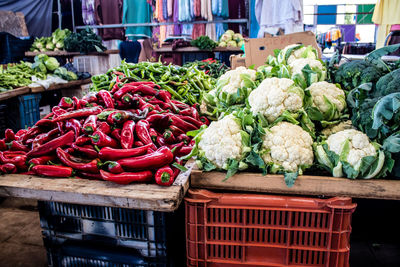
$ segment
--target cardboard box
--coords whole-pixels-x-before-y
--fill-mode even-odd
[[[274,49],[282,49],[288,45],[293,44],[302,44],[306,46],[311,45],[316,48],[319,54],[319,57],[321,57],[321,52],[316,40],[314,33],[308,31],[306,32],[302,32],[273,37],[260,38],[254,39],[245,39],[245,53],[246,57],[245,62],[245,66],[248,67],[254,65],[258,67],[264,64],[266,60],[269,55],[274,55]]]
[[[245,57],[243,57],[240,55],[231,55],[230,58],[230,63],[231,69],[236,69],[238,67],[242,66],[246,66],[245,61]]]

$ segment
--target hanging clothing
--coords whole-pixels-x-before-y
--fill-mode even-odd
[[[303,0],[256,0],[255,5],[256,19],[260,26],[260,29],[258,35],[259,38],[263,37],[265,32],[273,34],[277,33],[276,29],[283,28],[286,34],[296,32],[303,31]]]
[[[82,11],[83,23],[86,25],[96,25],[95,16],[95,0],[82,0]]]
[[[246,18],[245,9],[246,11],[245,5],[245,1],[243,0],[229,0],[229,19],[242,19]],[[235,23],[231,23],[229,24],[228,25],[229,29],[233,30],[235,32],[240,32],[240,29],[239,24]],[[269,0],[264,1],[267,3],[269,3]]]
[[[194,40],[201,36],[206,34],[206,25],[204,24],[194,24],[193,27],[193,29],[191,38]]]
[[[152,10],[151,6],[145,1],[141,0],[124,0],[123,9],[123,23],[151,23]],[[135,39],[142,38],[145,36],[150,38],[152,35],[152,30],[150,26],[143,26],[139,27],[126,27],[126,36],[130,39]]]
[[[163,0],[163,19],[166,21],[168,18],[168,3],[167,1],[169,0]]]
[[[181,35],[182,28],[180,24],[178,24],[179,18],[179,1],[181,0],[174,0],[173,16],[174,28],[174,35]]]
[[[375,7],[373,15],[372,20],[375,24],[379,24],[376,43],[376,48],[380,48],[380,47],[384,46],[384,42],[387,36],[390,32],[391,25],[396,24],[400,24],[400,0],[379,0]]]
[[[107,1],[109,0],[95,0],[95,18],[99,25],[114,24],[122,24],[122,16],[123,0]],[[117,39],[122,40],[124,39],[124,28],[108,28],[106,29],[99,29],[99,35],[105,40]]]
[[[172,17],[173,16],[173,12],[174,0],[168,0],[167,1],[167,9],[168,17]],[[178,0],[175,0],[176,1]]]

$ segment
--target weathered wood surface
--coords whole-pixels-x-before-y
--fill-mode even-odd
[[[77,56],[82,55],[80,56],[91,55],[100,55],[105,56],[109,54],[118,54],[120,50],[116,49],[112,49],[114,50],[106,50],[102,52],[93,52],[86,54],[82,54],[79,52],[75,52],[59,51],[55,51],[37,52],[33,52],[29,51],[25,52],[25,56],[30,57],[34,57],[39,54],[46,54],[46,55],[55,57],[60,56],[70,57]]]
[[[227,190],[257,192],[261,192],[279,194],[308,195],[333,196],[346,196],[356,198],[383,199],[400,200],[400,180],[384,180],[380,179],[360,180],[355,180],[343,178],[338,178],[322,176],[312,176],[304,175],[298,177],[293,187],[288,188],[284,181],[283,175],[264,175],[256,173],[242,173],[235,175],[224,182],[225,173],[221,172],[203,172],[195,166],[192,171],[191,178],[191,187],[196,188]]]
[[[115,207],[172,212],[178,208],[189,186],[189,176],[193,163],[189,162],[185,165],[189,170],[179,175],[173,185],[169,187],[164,187],[153,184],[140,184],[120,185],[110,182],[75,178],[65,179],[58,179],[42,178],[30,175],[20,175],[16,174],[0,176],[0,196],[28,198],[47,201],[53,201],[89,205],[109,206]]]
[[[9,90],[5,92],[0,93],[0,101],[2,101],[11,98],[21,95],[26,94],[30,92],[30,88],[26,86],[24,87],[22,87],[14,89]]]
[[[71,81],[67,83],[57,84],[50,85],[48,89],[46,89],[42,86],[38,87],[31,87],[30,89],[31,93],[37,93],[47,91],[62,89],[66,89],[78,87],[84,84],[86,84],[91,83],[91,79],[89,77],[88,79]]]
[[[159,48],[158,48],[154,50],[156,53],[169,53],[173,52],[180,53],[202,52],[234,52],[243,53],[243,52],[240,48],[236,47],[217,47],[214,49],[210,51],[211,50],[202,50],[196,47],[186,47],[178,48],[174,50],[172,50],[172,46],[167,46]]]

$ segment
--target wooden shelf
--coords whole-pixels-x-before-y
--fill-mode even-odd
[[[140,184],[120,185],[110,182],[104,181],[73,178],[66,179],[62,178],[50,179],[52,178],[42,178],[30,175],[23,175],[13,174],[0,176],[0,196],[28,198],[47,201],[51,201],[89,205],[109,206],[113,207],[126,208],[172,212],[178,208],[189,186],[189,177],[193,162],[188,162],[186,165],[187,171],[179,175],[172,186],[168,187],[159,186],[155,184]]]
[[[37,93],[47,91],[62,89],[66,89],[76,87],[85,84],[91,83],[91,79],[89,78],[87,79],[81,80],[71,81],[67,83],[59,84],[54,84],[52,85],[47,89],[41,86],[39,87],[31,87],[30,90],[31,93]]]
[[[29,52],[31,51],[25,52],[25,56],[30,57],[34,57],[37,55],[41,54],[45,54],[49,56],[60,56],[71,57],[76,56],[95,55],[102,55],[104,56],[110,54],[118,54],[119,52],[119,50],[115,49],[111,50],[106,50],[103,52],[94,52],[86,54],[82,54],[79,52],[73,52],[61,51],[57,51],[37,52]]]
[[[258,173],[239,173],[224,181],[226,173],[222,172],[203,172],[195,166],[192,171],[191,178],[191,187],[196,188],[227,190],[270,193],[279,194],[308,195],[331,196],[344,196],[356,198],[400,200],[400,180],[385,180],[381,179],[359,180],[355,180],[344,178],[338,178],[322,176],[312,176],[304,175],[298,177],[293,187],[288,188],[284,181],[283,175],[268,175],[264,176]]]
[[[195,47],[188,47],[178,48],[174,50],[173,51],[171,46],[167,46],[165,47],[158,48],[154,50],[157,53],[184,53],[203,52],[201,53],[208,52],[212,53],[215,52],[232,52],[243,53],[243,52],[240,48],[234,47],[225,47],[227,48],[222,47],[218,47],[210,51],[211,50],[200,50],[199,48]]]
[[[0,101],[2,101],[11,98],[21,95],[26,94],[30,92],[30,88],[27,86],[23,87],[22,87],[14,89],[9,90],[5,92],[0,93]]]

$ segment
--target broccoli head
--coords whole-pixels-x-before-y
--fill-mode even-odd
[[[340,84],[344,90],[350,90],[357,87],[362,84],[370,82],[374,83],[378,81],[378,80],[384,73],[383,71],[371,63],[365,61],[359,60],[355,60],[357,61],[352,61],[342,64],[338,69],[335,74],[335,82]]]
[[[400,92],[400,69],[391,72],[383,76],[379,79],[373,92],[374,97],[382,97],[389,94],[396,92]]]

